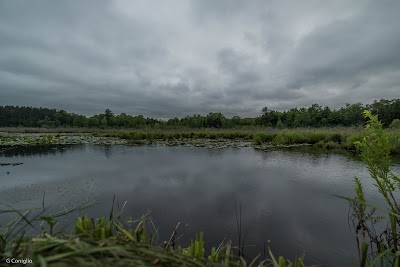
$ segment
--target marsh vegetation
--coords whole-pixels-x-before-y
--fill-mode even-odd
[[[198,147],[239,147],[252,146],[258,149],[267,149],[272,147],[293,146],[301,146],[308,145],[325,149],[343,149],[352,151],[356,150],[355,142],[360,141],[369,133],[362,128],[343,128],[327,128],[311,129],[307,128],[287,129],[257,129],[249,130],[215,129],[193,130],[188,131],[180,130],[134,130],[130,131],[126,130],[121,131],[117,130],[105,132],[79,133],[14,133],[0,134],[0,146],[6,146],[29,145],[52,145],[93,144],[114,145],[129,144],[133,145],[156,144],[172,146],[186,145]],[[387,129],[391,152],[392,154],[400,154],[400,132],[395,129]]]

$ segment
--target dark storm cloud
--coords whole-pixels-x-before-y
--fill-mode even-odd
[[[293,58],[292,70],[294,77],[298,76],[298,79],[301,85],[324,81],[331,82],[341,82],[351,80],[358,76],[364,76],[377,74],[399,70],[400,64],[400,53],[397,53],[400,46],[400,32],[398,15],[398,11],[400,7],[398,3],[396,7],[387,6],[383,10],[378,5],[374,9],[374,13],[370,14],[360,14],[353,18],[342,21],[337,21],[329,25],[322,27],[314,32],[295,49],[295,55]],[[306,80],[310,77],[310,81]]]
[[[338,108],[347,102],[369,102],[375,99],[400,97],[400,33],[398,13],[400,6],[399,1],[306,1],[291,3],[284,1],[241,1],[237,0],[199,1],[126,1],[0,1],[0,104],[44,106],[89,114],[98,113],[109,107],[116,113],[124,112],[162,118],[214,111],[220,111],[228,115],[254,116],[265,106],[281,110],[296,106],[306,106],[316,102]]]

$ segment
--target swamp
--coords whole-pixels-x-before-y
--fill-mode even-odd
[[[167,240],[179,221],[180,225],[176,231],[180,238],[175,242],[185,248],[197,233],[204,232],[206,250],[227,239],[241,244],[241,250],[244,258],[250,260],[260,254],[265,257],[267,247],[272,247],[274,254],[289,258],[306,254],[307,264],[321,264],[325,266],[345,266],[357,261],[357,249],[349,224],[349,203],[336,196],[354,196],[354,184],[352,177],[356,176],[365,182],[364,191],[369,201],[378,205],[384,205],[370,180],[368,170],[355,152],[338,148],[330,149],[315,145],[281,146],[260,144],[257,140],[239,139],[191,139],[169,140],[165,138],[142,143],[132,143],[120,134],[100,137],[96,135],[24,134],[10,134],[2,138],[9,143],[3,146],[0,154],[1,170],[0,203],[11,206],[18,210],[38,210],[42,207],[48,207],[47,212],[64,209],[85,203],[96,202],[83,210],[72,211],[58,220],[53,231],[71,231],[69,225],[79,217],[89,214],[92,218],[100,218],[109,212],[113,199],[123,211],[121,220],[129,221],[146,214],[152,221],[157,232],[157,243]],[[14,214],[1,217],[0,224],[4,225],[13,218]],[[393,171],[400,172],[399,159],[394,157]],[[240,210],[240,232],[242,240],[238,241],[238,214]]]

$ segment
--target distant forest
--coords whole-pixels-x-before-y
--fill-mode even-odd
[[[274,127],[279,128],[312,127],[356,126],[364,125],[365,121],[362,113],[366,109],[377,115],[386,127],[397,127],[400,122],[400,99],[386,100],[383,99],[366,105],[361,103],[349,104],[337,110],[315,104],[307,108],[293,108],[283,112],[270,109],[266,107],[262,109],[260,115],[254,118],[242,118],[238,116],[227,118],[221,113],[210,113],[205,116],[196,114],[182,118],[174,118],[167,120],[163,120],[151,118],[146,118],[141,115],[128,115],[124,112],[116,116],[110,109],[106,109],[104,113],[88,117],[73,113],[69,113],[63,110],[31,107],[7,106],[0,106],[0,127],[42,127],[49,128],[62,127],[117,128],[153,128],[157,129],[166,128],[184,127],[191,128],[230,128],[253,127]]]

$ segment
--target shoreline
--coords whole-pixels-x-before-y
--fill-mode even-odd
[[[349,128],[339,129],[318,129],[293,129],[254,131],[226,131],[219,129],[211,129],[207,131],[137,131],[124,131],[83,133],[79,132],[61,133],[63,132],[44,133],[0,132],[0,153],[3,148],[22,146],[61,145],[81,145],[85,144],[102,145],[131,145],[135,146],[142,145],[175,146],[212,148],[222,149],[223,148],[238,148],[251,147],[258,150],[267,150],[276,148],[307,147],[330,150],[340,149],[353,152],[357,150],[353,142],[360,141],[366,136],[368,132]],[[392,154],[400,154],[400,131],[390,131],[392,150]]]

